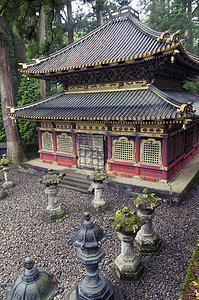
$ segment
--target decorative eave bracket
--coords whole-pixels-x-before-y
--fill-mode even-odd
[[[191,102],[186,103],[188,104],[182,104],[178,110],[177,108],[177,112],[180,113],[181,116],[189,116],[195,113],[195,111],[197,110],[193,109],[193,103]]]

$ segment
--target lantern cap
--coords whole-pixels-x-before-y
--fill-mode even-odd
[[[85,212],[84,215],[84,221],[83,223],[76,232],[73,236],[72,241],[74,245],[85,249],[86,248],[91,248],[100,247],[101,245],[106,239],[107,238],[105,234],[101,228],[97,225],[91,221],[91,217],[89,212]]]
[[[44,271],[40,271],[34,266],[35,262],[33,258],[29,256],[25,258],[24,263],[24,269],[22,273],[15,281],[9,289],[7,290],[5,300],[14,300],[18,299],[20,300],[24,299],[37,300],[48,300],[52,299],[57,295],[58,291],[57,287],[55,284],[54,275],[50,275]]]

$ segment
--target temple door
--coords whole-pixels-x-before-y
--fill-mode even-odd
[[[77,147],[78,163],[78,167],[81,168],[87,168],[104,170],[104,144],[103,135],[97,135],[99,134],[94,135],[84,134],[78,134],[77,137]]]

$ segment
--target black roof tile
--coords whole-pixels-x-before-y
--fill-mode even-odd
[[[183,103],[191,102],[189,100],[194,98],[194,103],[199,103],[199,96],[190,94],[184,91],[180,92],[167,91],[163,92],[152,86],[147,89],[133,90],[105,91],[91,92],[63,92],[51,97],[29,104],[20,107],[16,107],[14,113],[10,113],[11,116],[15,116],[16,118],[35,119],[60,119],[75,120],[79,119],[83,120],[137,120],[166,119],[180,116],[178,110]]]
[[[129,62],[140,57],[150,55],[153,51],[157,53],[161,51],[163,52],[167,49],[169,49],[180,43],[180,35],[177,33],[178,38],[167,41],[172,35],[163,33],[154,31],[145,25],[133,14],[134,10],[128,7],[128,12],[123,15],[120,13],[118,17],[114,18],[87,35],[83,38],[44,59],[42,58],[33,63],[25,64],[22,71],[29,74],[34,73],[46,73],[61,70],[67,70],[71,68],[75,68],[93,64],[98,65],[109,62],[113,63],[121,60]],[[197,61],[196,57],[191,57]]]

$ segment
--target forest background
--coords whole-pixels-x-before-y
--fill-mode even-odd
[[[7,143],[7,155],[16,163],[26,159],[27,152],[32,152],[37,150],[38,146],[36,127],[36,123],[22,120],[16,122],[8,117],[9,107],[19,106],[36,101],[47,96],[54,94],[62,90],[62,86],[58,83],[54,83],[34,80],[26,77],[22,77],[19,71],[19,63],[30,61],[34,58],[44,57],[70,44],[84,36],[109,19],[109,13],[123,6],[129,5],[140,13],[141,21],[153,29],[162,32],[171,29],[171,32],[175,32],[180,29],[185,42],[185,47],[187,51],[199,56],[199,0],[139,0],[135,1],[123,0],[52,0],[0,0],[0,96],[1,100],[0,105],[0,143]],[[186,81],[184,86],[188,89],[199,94],[199,78]]]

